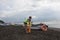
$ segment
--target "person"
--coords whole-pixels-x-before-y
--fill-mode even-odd
[[[31,21],[32,17],[30,15],[29,18],[25,19],[24,23],[24,27],[26,31],[26,33],[31,33],[31,28],[32,24]]]
[[[40,29],[43,31],[47,31],[48,30],[48,26],[46,24],[40,23]]]

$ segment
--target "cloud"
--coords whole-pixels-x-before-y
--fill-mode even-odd
[[[60,7],[60,3],[59,0],[40,0],[42,1],[38,0],[0,0],[0,3],[2,7],[2,12],[3,10],[8,11],[13,11],[17,12],[22,11],[28,11],[29,9],[29,11],[33,10],[37,10],[45,7],[47,8],[48,7],[55,9],[53,10],[57,9],[57,11]],[[56,3],[56,1],[57,1],[57,2]],[[58,7],[59,7],[59,8],[58,9]]]
[[[33,18],[38,18],[39,16],[44,16],[44,15],[47,15],[49,13],[52,15],[52,13],[55,18],[59,19],[60,16],[60,0],[0,0],[0,16],[1,18],[10,18],[10,17],[14,17],[18,15],[19,16],[20,15],[22,17],[23,15],[24,17],[26,16],[26,17],[30,15],[32,15],[33,16]],[[48,11],[48,10],[50,10]],[[25,12],[25,13],[24,12]],[[24,15],[25,15],[25,16]],[[48,17],[48,16],[47,16]],[[19,18],[20,18],[20,17]]]

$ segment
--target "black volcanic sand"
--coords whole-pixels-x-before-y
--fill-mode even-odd
[[[24,28],[21,26],[14,26],[10,25],[12,26],[0,26],[0,40],[60,40],[60,32],[59,31],[55,31],[50,29],[49,28],[47,32],[45,32],[38,30],[32,30],[32,33],[28,34],[26,34]]]

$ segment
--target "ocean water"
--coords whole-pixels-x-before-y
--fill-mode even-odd
[[[48,22],[36,22],[32,24],[36,24],[43,23],[47,25],[48,25],[48,27],[56,28],[60,28],[60,21],[50,21]]]
[[[60,28],[60,21],[51,21],[47,22],[33,22],[33,24],[38,24],[42,23],[48,25],[48,27],[56,28]],[[34,28],[40,27],[38,26]],[[19,23],[22,24],[24,23]]]
[[[43,22],[46,24],[50,27],[55,28],[60,28],[60,22],[58,21],[53,21],[49,22]]]
[[[59,23],[55,22],[57,23],[47,24],[49,27],[57,28],[60,28],[60,23]]]
[[[47,22],[33,22],[33,24],[38,24],[42,23],[48,25],[48,27],[56,28],[60,28],[60,21],[51,21]],[[10,24],[14,25],[16,24],[14,23],[9,23],[5,24],[0,24],[1,25],[12,25]],[[31,27],[34,28],[39,29],[37,28],[41,27],[39,26],[35,27]],[[22,23],[16,23],[18,25],[24,24]]]

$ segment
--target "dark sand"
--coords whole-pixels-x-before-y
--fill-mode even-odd
[[[21,26],[0,26],[0,40],[60,40],[60,31],[53,30],[51,30],[55,28],[50,29],[52,28],[48,29],[48,30],[49,31],[45,32],[38,30],[32,30],[32,33],[30,34],[26,34],[24,28]]]

